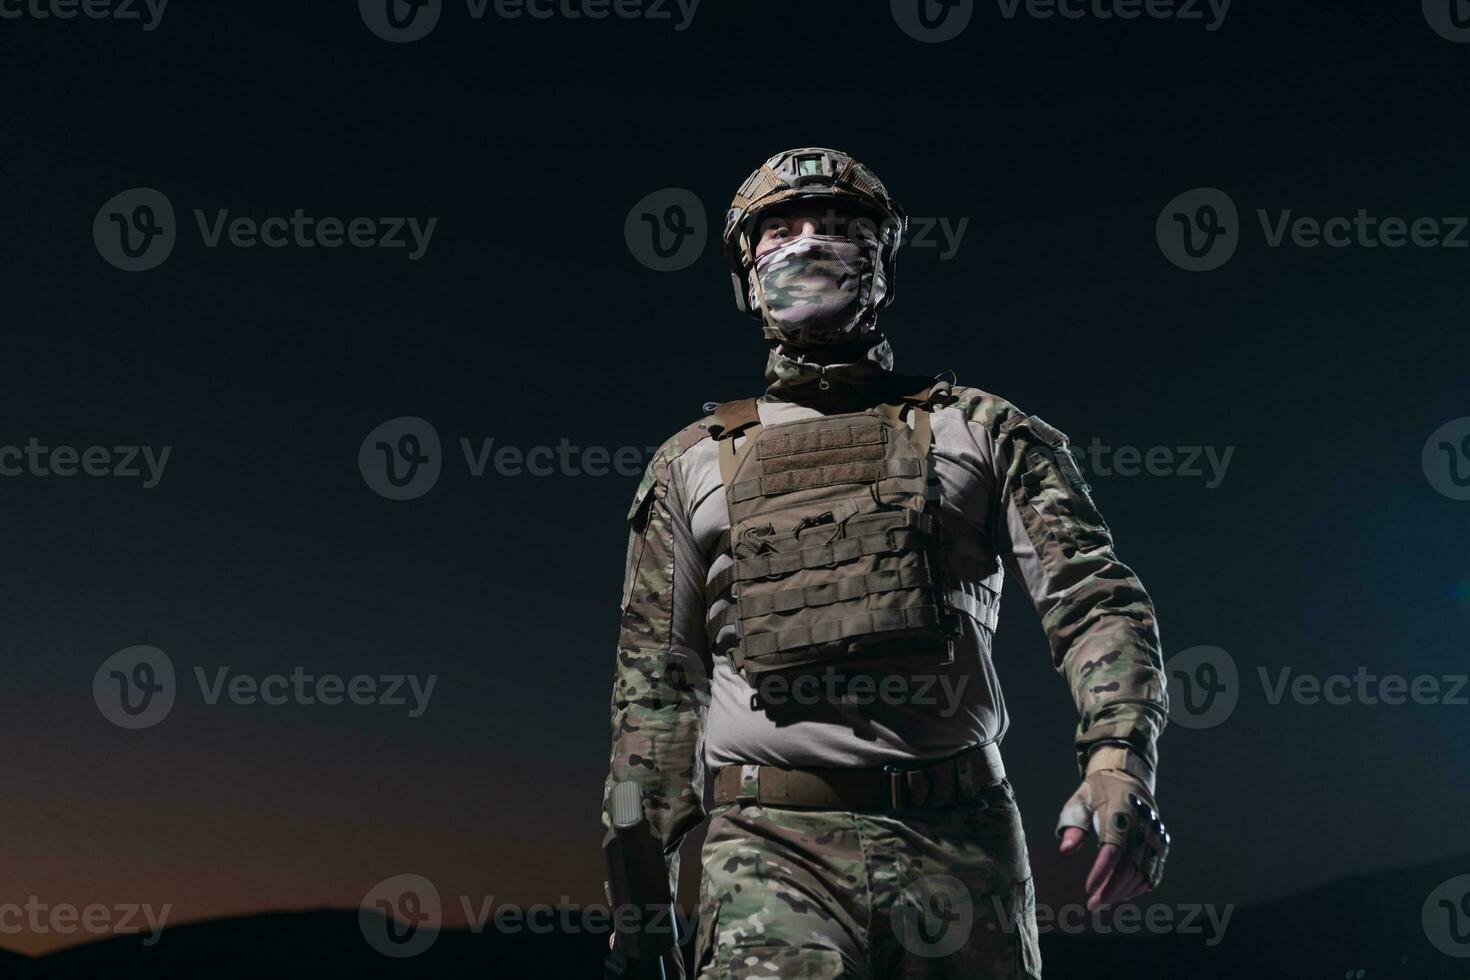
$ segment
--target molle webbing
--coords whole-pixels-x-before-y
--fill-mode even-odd
[[[944,594],[950,606],[962,612],[993,632],[998,622],[998,604],[999,596],[983,588],[981,596],[973,595],[961,589],[951,589]]]
[[[736,482],[728,491],[733,502],[741,502],[760,496],[768,496],[800,490],[855,483],[873,483],[892,477],[919,477],[923,473],[921,461],[911,459],[882,459],[880,446],[880,455],[877,459],[847,458],[817,466],[776,472],[758,478]]]
[[[707,619],[708,636],[716,636],[720,630],[738,619],[824,606],[839,602],[906,589],[930,588],[935,584],[930,570],[921,566],[883,570],[841,578],[834,581],[742,597]]]
[[[883,458],[882,444],[885,440],[886,431],[878,421],[847,425],[834,428],[792,433],[773,432],[762,441],[756,455],[763,460],[770,460],[799,453],[809,453],[869,446],[874,449],[856,454],[862,459]],[[766,472],[779,472],[779,464],[773,461],[764,467]]]
[[[737,559],[710,579],[706,587],[706,599],[710,604],[719,597],[736,581],[768,578],[804,568],[824,568],[862,556],[890,553],[918,543],[921,535],[932,533],[933,516],[906,509],[889,515],[874,515],[865,523],[879,523],[875,518],[882,517],[880,530],[842,539],[758,556]],[[790,534],[766,539],[774,545],[797,540],[797,535]],[[819,526],[803,533],[820,534]]]
[[[723,607],[707,619],[707,636],[734,633],[731,659],[746,676],[808,664],[847,663],[897,657],[929,665],[948,662],[958,614],[986,618],[986,600],[954,588],[942,553],[937,491],[929,470],[931,439],[929,389],[921,393],[867,409],[762,426],[754,399],[720,405],[711,432],[718,442],[730,516],[730,565],[706,583],[707,608]]]
[[[765,667],[778,667],[786,663],[807,660],[803,652],[812,647],[889,631],[940,630],[942,625],[939,609],[930,605],[858,613],[838,620],[826,620],[809,625],[796,626],[773,633],[762,633],[744,638],[736,651],[736,663],[740,668],[753,657],[761,658]],[[793,652],[798,652],[792,656],[781,656]]]
[[[741,598],[736,604],[741,617],[745,618],[777,612],[786,612],[806,607],[811,608],[901,589],[927,587],[933,584],[929,570],[920,566],[871,572],[861,576],[851,576],[832,582]]]

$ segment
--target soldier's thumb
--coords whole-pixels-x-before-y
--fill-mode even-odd
[[[1093,829],[1093,809],[1090,788],[1085,782],[1068,800],[1062,809],[1056,829],[1057,836],[1065,838],[1069,830],[1075,830],[1084,836]]]

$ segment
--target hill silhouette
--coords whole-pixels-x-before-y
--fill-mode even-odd
[[[1470,958],[1452,958],[1431,945],[1420,917],[1426,898],[1441,882],[1470,872],[1470,857],[1341,881],[1280,901],[1233,910],[1217,944],[1207,945],[1217,931],[1203,915],[1194,921],[1195,933],[1076,936],[1054,929],[1041,936],[1047,980],[1126,977],[1130,980],[1245,980],[1249,978],[1384,980],[1470,980]],[[379,952],[365,940],[357,909],[272,913],[170,926],[152,947],[136,936],[102,939],[33,958],[0,950],[0,974],[7,978],[106,977],[122,980],[147,977],[272,978],[339,976],[366,977],[498,977],[595,978],[603,975],[606,934],[552,932],[542,934],[446,929],[420,954],[396,960]],[[1186,905],[1172,911],[1181,923]]]

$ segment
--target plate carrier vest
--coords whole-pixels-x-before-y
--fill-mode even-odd
[[[959,623],[943,575],[937,481],[931,489],[931,409],[955,400],[949,386],[941,382],[872,409],[762,426],[754,398],[718,404],[710,431],[718,443],[730,519],[730,552],[733,562],[706,585],[707,634],[712,640],[726,624],[737,626],[737,641],[729,651],[735,668],[750,680],[768,672],[818,664],[864,666],[877,661],[935,665],[950,662]],[[713,604],[724,597],[730,604],[714,615]]]

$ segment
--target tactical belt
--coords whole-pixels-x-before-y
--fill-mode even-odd
[[[738,802],[778,807],[809,808],[895,813],[922,808],[944,806],[967,800],[1006,777],[998,746],[989,742],[939,761],[900,766],[892,765],[879,768],[825,769],[787,769],[770,766],[740,765],[723,766],[714,774],[714,801],[717,806]]]

